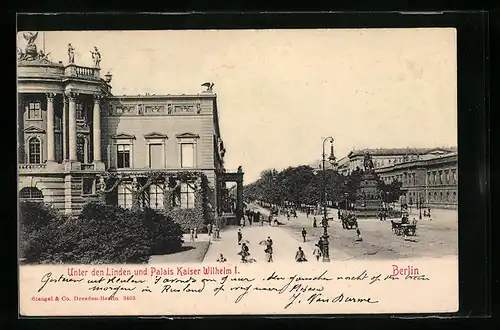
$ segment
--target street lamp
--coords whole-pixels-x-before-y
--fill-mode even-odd
[[[324,231],[323,234],[323,262],[330,262],[329,254],[328,229],[327,207],[326,202],[326,181],[325,177],[326,167],[326,161],[325,144],[328,140],[330,143],[330,154],[328,160],[332,166],[335,171],[337,167],[336,159],[334,155],[334,150],[333,145],[334,141],[333,137],[328,137],[323,140],[322,146],[322,162],[323,184],[323,219],[322,223]]]
[[[418,202],[419,208],[419,220],[422,220],[422,196],[420,191],[419,194]]]

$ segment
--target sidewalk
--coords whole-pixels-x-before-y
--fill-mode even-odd
[[[190,234],[184,234],[183,237],[184,242],[182,246],[181,251],[169,254],[161,255],[152,255],[148,263],[152,264],[175,263],[194,263],[201,262],[204,258],[211,243],[210,241],[211,237],[206,234],[198,234],[198,238],[194,242],[190,242]]]

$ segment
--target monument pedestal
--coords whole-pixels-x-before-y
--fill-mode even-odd
[[[354,208],[357,218],[376,218],[378,217],[382,207],[382,200],[380,197],[377,185],[377,178],[374,172],[369,172],[362,175],[362,179],[359,186],[357,196],[357,200]]]

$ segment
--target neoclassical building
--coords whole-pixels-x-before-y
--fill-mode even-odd
[[[447,154],[441,155],[430,158],[413,160],[377,168],[376,172],[384,182],[388,184],[394,181],[398,181],[402,183],[402,187],[405,193],[400,199],[400,203],[406,203],[410,205],[415,205],[420,202],[424,207],[437,208],[451,208],[456,209],[458,206],[458,154],[454,152]]]
[[[375,171],[384,182],[389,184],[393,181],[400,181],[405,192],[399,202],[414,205],[419,201],[426,207],[449,208],[457,208],[458,204],[458,156],[456,148],[436,147],[438,148],[396,148],[374,149],[364,149],[351,151],[348,155],[340,160],[338,169],[341,174],[346,175],[351,173],[357,168],[363,168],[364,155],[368,153],[372,158]]]
[[[43,53],[38,51],[35,44],[36,34],[28,33],[25,37],[28,43],[24,52],[18,47],[18,134],[19,198],[43,201],[68,214],[78,213],[86,202],[95,200],[119,205],[125,208],[147,206],[184,217],[186,212],[197,218],[212,213],[222,213],[222,198],[227,180],[237,182],[240,198],[242,193],[243,173],[241,169],[232,173],[225,172],[224,163],[225,148],[219,128],[217,97],[209,84],[207,90],[193,95],[130,95],[116,96],[112,94],[111,74],[101,76],[100,54],[95,55],[94,66],[86,67],[74,63],[74,57],[68,48],[68,63],[52,62]],[[243,206],[241,197],[238,210]]]

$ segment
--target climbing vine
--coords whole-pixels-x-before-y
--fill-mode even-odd
[[[197,171],[183,171],[168,173],[164,171],[147,171],[136,175],[123,173],[107,172],[100,177],[99,182],[99,192],[101,203],[106,203],[106,195],[114,190],[119,184],[125,180],[133,180],[135,185],[132,189],[132,208],[137,209],[141,207],[141,202],[143,194],[150,185],[156,182],[162,182],[164,194],[163,203],[165,214],[169,216],[186,230],[196,227],[198,230],[202,230],[207,222],[212,222],[212,212],[213,207],[210,203],[214,195],[214,189],[209,186],[207,177],[203,172]],[[189,183],[194,189],[194,204],[192,208],[188,208],[173,207],[174,194],[179,191],[181,183]]]

